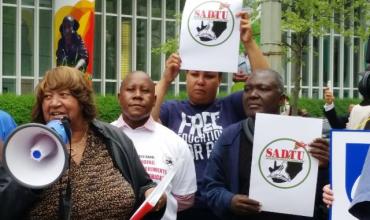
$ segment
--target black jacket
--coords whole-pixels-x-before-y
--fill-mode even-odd
[[[137,209],[144,200],[144,192],[148,189],[155,186],[155,184],[149,177],[141,163],[131,140],[121,131],[117,128],[109,124],[96,120],[91,123],[91,128],[97,135],[101,136],[109,151],[114,164],[120,171],[125,178],[132,186],[135,194],[136,200],[134,211]],[[16,182],[5,172],[4,168],[0,166],[0,219],[4,220],[9,219],[18,219],[26,217],[29,209],[39,198],[40,192],[43,190],[36,190],[23,187]]]
[[[324,110],[325,117],[327,118],[331,127],[331,128],[340,129],[346,128],[346,124],[348,123],[349,114],[347,114],[343,116],[337,116],[337,114],[335,108],[332,109],[328,111],[326,111]]]

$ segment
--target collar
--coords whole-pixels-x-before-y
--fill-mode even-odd
[[[144,125],[141,126],[134,129],[129,126],[123,119],[122,114],[121,114],[118,119],[114,122],[114,125],[120,128],[126,129],[137,130],[143,130],[154,131],[155,129],[155,122],[151,115],[147,121],[146,121]]]

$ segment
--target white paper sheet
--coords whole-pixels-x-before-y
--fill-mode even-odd
[[[264,114],[258,113],[256,117],[251,174],[249,197],[262,203],[262,211],[308,216],[313,216],[314,205],[318,170],[318,160],[312,157],[308,152],[309,148],[308,144],[317,138],[321,137],[322,127],[322,120],[318,119],[299,117]]]
[[[242,5],[242,0],[224,0],[220,1],[198,0],[186,0],[182,17],[179,52],[182,60],[181,69],[190,70],[225,72],[237,73],[240,36],[240,18],[235,17],[237,13],[241,11]]]

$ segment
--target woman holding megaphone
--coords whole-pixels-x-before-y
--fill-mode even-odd
[[[149,193],[153,190],[154,184],[145,171],[130,139],[115,127],[95,119],[97,111],[94,102],[92,89],[85,80],[82,73],[78,70],[70,67],[60,66],[46,72],[45,76],[36,89],[36,102],[33,108],[32,115],[33,122],[47,124],[55,120],[67,119],[68,123],[64,127],[69,135],[69,144],[65,145],[64,153],[68,155],[67,169],[55,180],[45,187],[33,187],[31,183],[26,185],[14,178],[15,174],[9,171],[9,175],[0,169],[0,219],[101,219],[128,219]],[[25,139],[39,139],[53,137],[46,132],[41,138],[31,133],[38,129],[36,125],[32,125],[29,133],[20,135],[12,134],[4,145],[4,149],[10,148],[16,145],[11,143],[21,143]],[[59,158],[54,155],[63,154],[55,150],[39,162],[35,162],[40,169],[22,173],[27,167],[22,168],[19,172],[32,177],[33,173],[39,172],[50,166]],[[5,150],[4,157],[5,168],[11,157]],[[15,162],[21,165],[30,159],[22,157]],[[56,129],[41,128],[40,133],[47,130],[54,130]],[[42,148],[49,145],[41,141]],[[55,142],[60,142],[58,137]],[[163,208],[158,206],[156,210]]]

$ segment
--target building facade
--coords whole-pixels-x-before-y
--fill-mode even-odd
[[[186,0],[95,0],[95,21],[93,83],[94,90],[99,94],[117,94],[121,78],[128,72],[134,70],[142,70],[150,74],[154,81],[159,80],[165,64],[166,54],[152,54],[152,49],[158,47],[179,33],[178,17],[184,6]],[[14,93],[19,95],[33,92],[34,88],[43,76],[45,71],[55,65],[52,45],[53,15],[53,0],[0,0],[0,93]],[[357,79],[356,74],[363,69],[363,42],[356,38],[349,39],[354,44],[347,44],[344,38],[335,33],[330,33],[326,36],[308,39],[313,47],[305,56],[306,63],[303,67],[302,96],[317,98],[322,98],[322,89],[328,80],[332,80],[335,93],[338,97],[357,97]],[[291,65],[287,58],[284,62],[285,69],[284,74],[287,91],[290,92],[293,84]],[[181,74],[170,90],[176,95],[185,89],[185,74]],[[225,73],[221,91],[230,92],[232,84],[231,76]],[[290,41],[292,33],[286,32],[283,36],[284,40]]]

